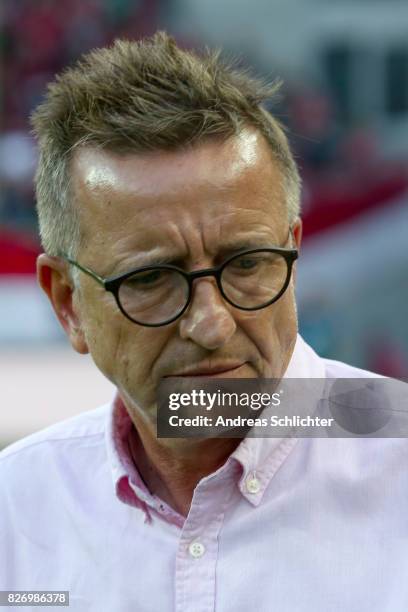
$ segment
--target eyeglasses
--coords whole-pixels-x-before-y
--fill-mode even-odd
[[[271,247],[249,249],[235,254],[216,267],[187,272],[173,265],[151,265],[140,267],[124,274],[106,279],[67,256],[60,256],[68,262],[93,278],[109,292],[113,294],[120,310],[128,319],[137,324],[150,327],[158,327],[172,323],[184,313],[191,303],[194,280],[206,277],[214,277],[221,295],[231,305],[241,310],[252,311],[264,308],[277,301],[284,293],[289,285],[293,263],[298,257],[297,249]]]

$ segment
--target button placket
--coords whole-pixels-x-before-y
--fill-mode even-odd
[[[228,493],[228,486],[219,486],[229,479],[223,478],[211,483],[203,483],[196,488],[189,514],[184,524],[179,544],[176,565],[176,612],[196,612],[198,599],[200,603],[200,612],[213,612],[215,603],[215,571],[218,554],[218,536],[223,523],[225,510],[233,491],[233,482]]]

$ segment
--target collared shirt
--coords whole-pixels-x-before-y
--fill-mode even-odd
[[[260,612],[405,612],[408,608],[408,588],[405,578],[408,568],[408,445],[405,439],[245,438],[220,469],[198,482],[187,518],[180,515],[147,489],[131,458],[130,445],[135,432],[122,402],[117,398],[111,404],[67,420],[17,442],[0,453],[0,590],[70,591],[70,609],[76,612],[246,612],[251,609]],[[285,377],[328,378],[367,377],[371,374],[335,361],[321,359],[299,337]]]

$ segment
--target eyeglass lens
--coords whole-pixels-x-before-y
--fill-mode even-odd
[[[175,317],[184,309],[189,296],[189,283],[183,275],[175,270],[157,267],[146,271],[136,273],[121,283],[118,296],[121,305],[123,309],[131,319],[143,324],[157,325]],[[288,271],[288,265],[286,260],[281,254],[265,251],[255,253],[242,254],[230,260],[221,273],[221,284],[224,295],[232,303],[239,308],[259,308],[271,302],[282,290],[286,282]]]

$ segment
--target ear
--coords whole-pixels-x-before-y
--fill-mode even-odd
[[[302,237],[302,220],[298,217],[292,226],[292,234],[294,238],[295,241],[295,245],[298,250],[300,250],[301,243]]]
[[[58,319],[69,339],[72,346],[78,353],[85,354],[89,352],[82,326],[81,319],[78,306],[74,297],[74,293],[75,289],[69,274],[67,263],[59,258],[41,254],[37,259],[37,280],[49,299]]]
[[[302,220],[298,217],[292,226],[291,230],[295,243],[294,247],[300,250],[302,236]],[[293,282],[295,286],[297,277],[297,262],[295,262],[293,268]]]

